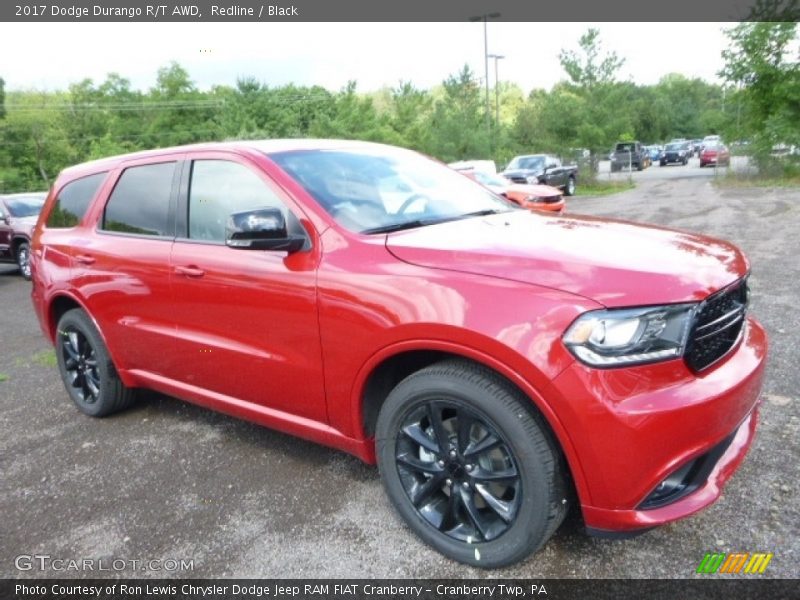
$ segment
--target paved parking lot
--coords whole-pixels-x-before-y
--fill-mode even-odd
[[[56,576],[60,573],[16,570],[16,555],[45,554],[66,559],[193,560],[192,577],[483,577],[486,573],[451,562],[428,548],[400,523],[383,495],[376,470],[344,454],[157,395],[149,395],[128,412],[105,420],[91,420],[72,407],[59,379],[52,354],[39,329],[29,302],[29,284],[3,265],[0,269],[0,381],[0,538],[0,577]],[[759,434],[749,455],[717,504],[696,516],[624,542],[587,538],[577,517],[571,517],[543,550],[519,565],[492,573],[502,577],[689,577],[707,551],[774,552],[765,576],[798,577],[800,519],[798,497],[798,369],[800,316],[800,189],[718,191],[712,184],[713,170],[699,170],[695,162],[687,167],[653,168],[633,175],[637,189],[611,197],[570,199],[568,211],[662,224],[728,238],[744,248],[752,263],[752,312],[764,322],[772,341]],[[181,574],[136,570],[138,577]]]

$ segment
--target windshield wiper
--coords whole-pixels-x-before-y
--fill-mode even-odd
[[[473,217],[509,212],[509,210],[493,209],[486,209],[478,211],[445,217],[424,219],[416,219],[409,221],[371,228],[366,229],[361,231],[362,234],[388,233],[410,229],[431,225]]]
[[[426,226],[453,220],[453,217],[446,217],[448,218],[428,219],[418,219],[376,227],[366,229],[361,231],[361,233],[366,234],[387,233]]]

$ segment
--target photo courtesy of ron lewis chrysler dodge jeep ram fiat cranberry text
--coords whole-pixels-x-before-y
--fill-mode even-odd
[[[749,261],[733,244],[700,235],[619,221],[533,212],[519,207],[466,176],[409,150],[351,141],[275,140],[186,146],[110,158],[66,169],[53,185],[33,235],[31,248],[32,298],[43,331],[55,345],[59,370],[69,396],[82,412],[99,418],[129,406],[137,388],[147,388],[346,451],[378,466],[387,495],[401,517],[424,541],[455,560],[488,568],[511,564],[541,547],[561,523],[570,504],[576,504],[590,534],[628,535],[690,515],[716,500],[753,440],[767,349],[765,330],[747,313]]]

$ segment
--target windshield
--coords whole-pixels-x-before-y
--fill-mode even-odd
[[[22,218],[36,216],[40,213],[45,199],[45,195],[34,195],[10,199],[6,199],[5,203],[11,216],[17,218]]]
[[[674,151],[683,149],[684,145],[683,143],[670,143],[672,144],[667,144],[666,149],[666,150],[670,151]]]
[[[302,185],[337,222],[349,230],[361,233],[375,233],[420,226],[467,217],[471,215],[514,210],[513,205],[497,196],[479,184],[441,164],[413,152],[390,148],[360,149],[352,150],[304,150],[269,154],[270,158]]]
[[[619,143],[621,144],[617,144],[616,149],[617,152],[634,152],[635,150],[635,144],[631,143]]]
[[[507,170],[517,169],[536,170],[542,170],[545,162],[544,156],[539,155],[535,156],[523,156],[515,157],[508,165]]]

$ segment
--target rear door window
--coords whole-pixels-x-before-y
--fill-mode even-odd
[[[170,202],[176,165],[175,161],[155,164],[129,167],[122,174],[112,192],[105,209],[102,227],[104,231],[159,237],[172,236],[169,225]]]
[[[78,179],[66,184],[60,191],[53,207],[48,216],[46,223],[47,228],[68,228],[76,226],[80,222],[101,185],[106,178],[107,172],[103,172]]]

